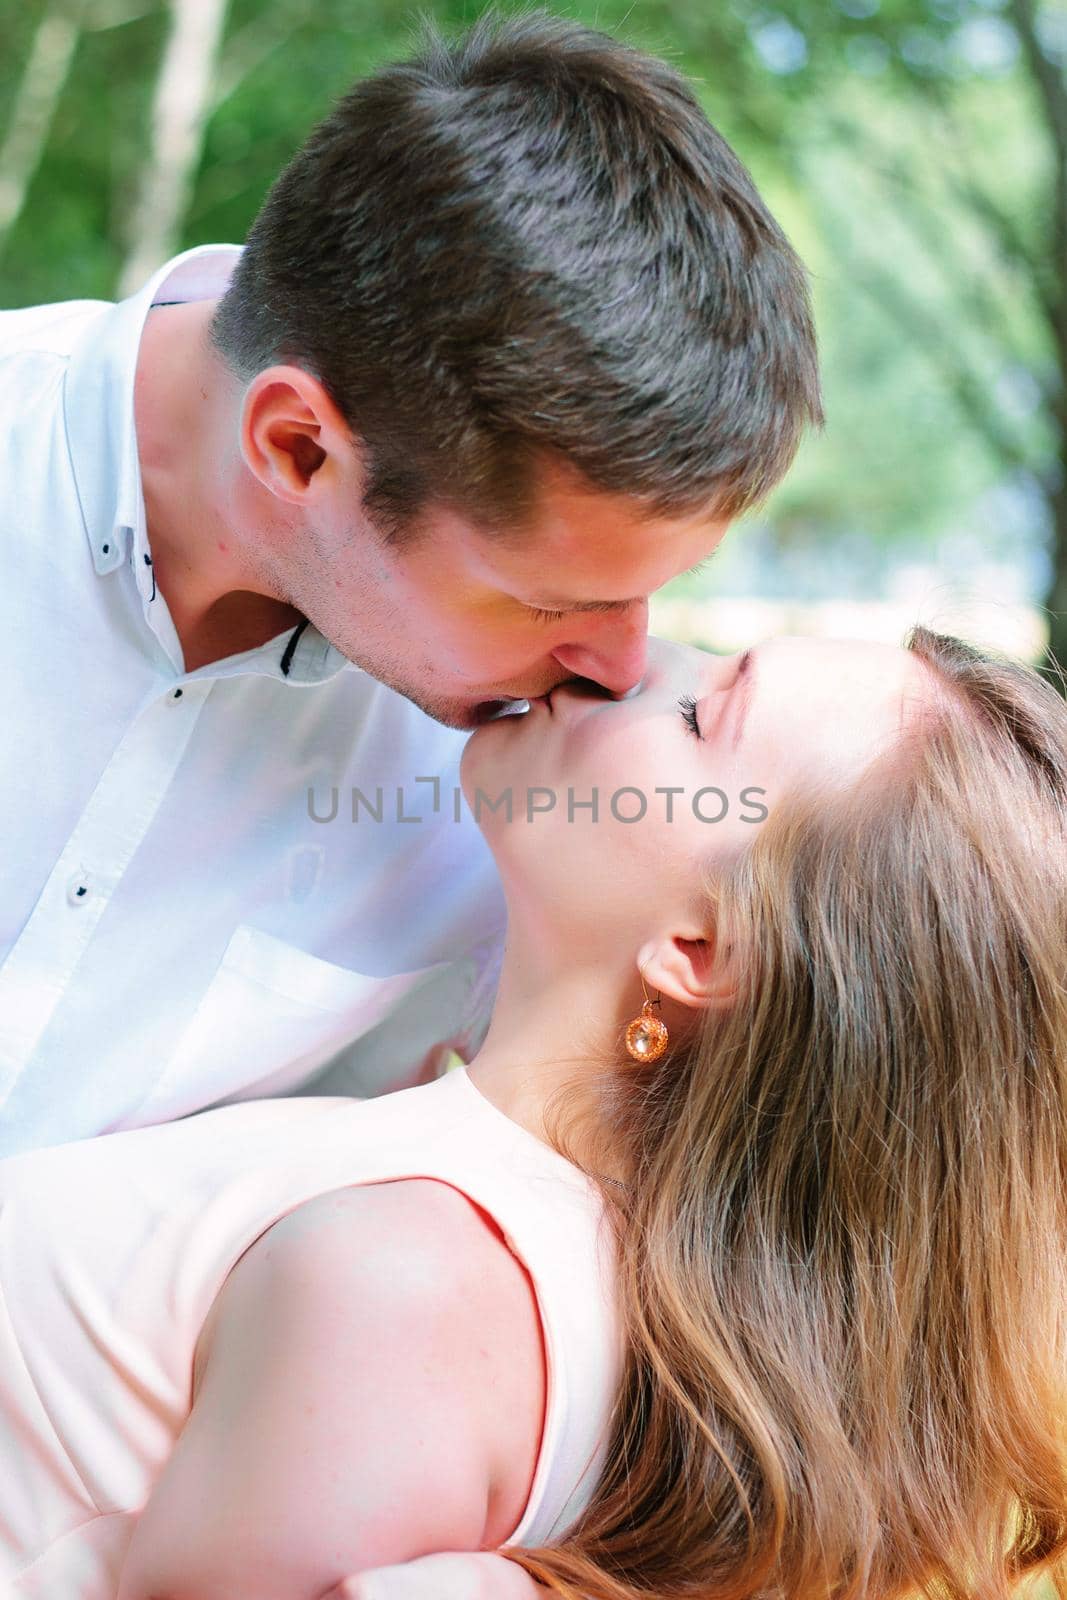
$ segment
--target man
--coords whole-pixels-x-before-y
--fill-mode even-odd
[[[745,172],[671,67],[561,18],[482,20],[453,45],[430,30],[417,56],[358,83],[317,128],[272,188],[243,248],[211,245],[179,255],[128,301],[32,307],[0,316],[0,510],[9,558],[0,649],[7,756],[0,801],[6,856],[0,918],[0,1153],[178,1116],[225,1099],[294,1091],[380,1093],[435,1073],[449,1048],[471,1055],[488,1021],[504,914],[488,852],[454,792],[465,729],[576,676],[623,695],[642,679],[649,593],[712,552],[733,517],[779,481],[820,401],[804,273]]]

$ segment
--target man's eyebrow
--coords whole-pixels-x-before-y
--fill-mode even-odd
[[[569,612],[609,612],[621,611],[634,604],[645,600],[647,596],[639,596],[628,599],[591,601],[577,601],[560,598],[544,597],[526,603],[545,609],[562,610]],[[679,576],[693,577],[703,571],[718,552],[718,547],[692,567]]]

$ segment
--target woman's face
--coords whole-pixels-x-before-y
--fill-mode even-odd
[[[461,770],[464,794],[498,861],[513,917],[520,906],[542,914],[561,939],[579,941],[584,950],[608,928],[612,939],[644,934],[683,907],[695,913],[701,904],[700,869],[753,842],[764,819],[785,796],[814,785],[852,779],[898,738],[909,706],[931,697],[926,668],[903,648],[862,642],[781,637],[726,657],[651,637],[646,676],[629,698],[613,701],[577,685],[563,685],[523,712],[479,728],[465,746]]]

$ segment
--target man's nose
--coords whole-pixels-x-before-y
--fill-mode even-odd
[[[555,659],[572,674],[592,680],[616,695],[624,695],[637,686],[645,675],[647,660],[648,605],[643,602],[617,617],[591,616],[586,620],[593,625],[587,635],[580,640],[559,646],[551,652]]]

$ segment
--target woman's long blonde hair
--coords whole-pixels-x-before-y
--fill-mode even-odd
[[[920,628],[907,641],[941,687],[939,702],[855,788],[776,810],[751,848],[712,887],[716,933],[745,955],[737,1005],[705,1019],[698,1043],[632,1075],[616,1071],[602,1110],[634,1176],[631,1202],[619,1210],[620,1290],[630,1345],[608,1462],[591,1505],[559,1548],[506,1553],[567,1600],[736,1599],[871,1600],[910,1593],[1001,1600],[1023,1574],[1055,1565],[1067,1548],[1067,704],[1034,672]]]

